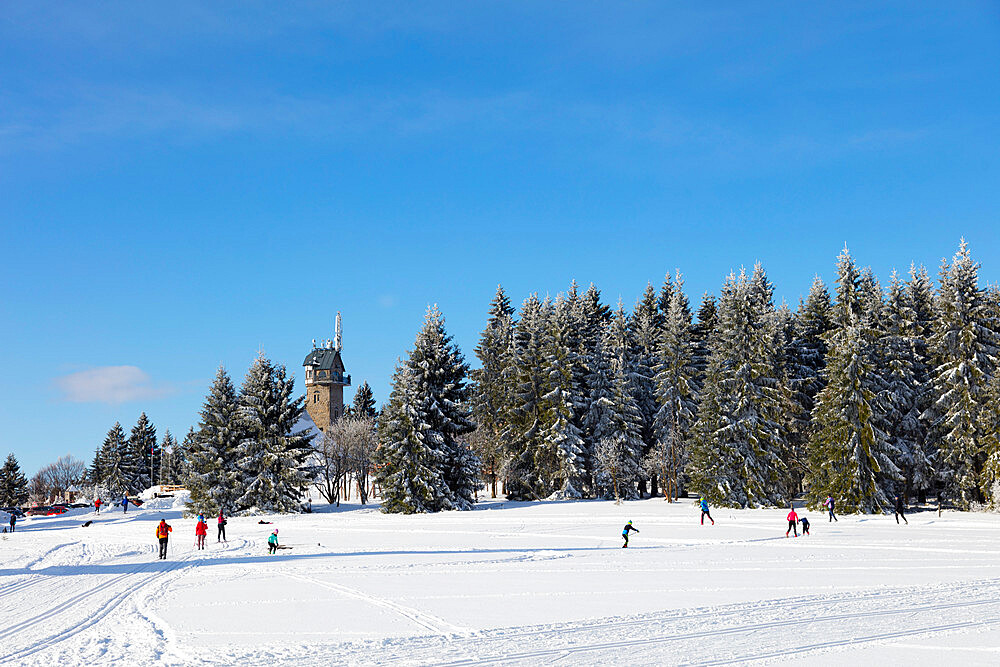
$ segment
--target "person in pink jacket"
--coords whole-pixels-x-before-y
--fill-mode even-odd
[[[205,550],[205,540],[207,533],[207,525],[204,519],[200,514],[195,528],[196,542],[196,546],[198,550]]]
[[[792,505],[790,505],[790,511],[787,516],[788,524],[788,528],[786,531],[786,539],[790,532],[794,532],[795,537],[798,537],[797,528],[798,517]]]

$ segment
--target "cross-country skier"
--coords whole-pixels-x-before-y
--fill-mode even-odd
[[[218,530],[217,538],[217,542],[227,541],[225,531],[226,519],[223,513],[222,509],[220,509],[217,520]]]
[[[172,527],[162,518],[155,532],[159,542],[159,558],[166,560],[169,533],[172,532]]]
[[[127,513],[128,506],[129,502],[127,495],[125,496],[124,496],[122,501],[121,504],[123,507],[123,513]]]
[[[896,523],[899,524],[899,519],[902,518],[905,524],[908,525],[908,522],[905,516],[904,511],[904,504],[903,499],[901,494],[897,494],[895,497],[895,507],[894,511],[895,515]]]
[[[628,546],[629,531],[640,532],[632,526],[632,522],[633,521],[629,520],[623,529],[622,534],[624,541],[622,548],[627,548]]]
[[[268,539],[268,554],[274,554],[279,546],[278,541],[278,529],[274,529]]]
[[[205,550],[205,541],[207,534],[207,526],[203,516],[199,515],[199,519],[195,528],[197,550]]]
[[[15,531],[16,519],[16,515],[12,512],[11,511],[9,520],[10,528],[10,532],[14,532]]]
[[[714,520],[710,515],[709,508],[707,500],[702,496],[700,500],[701,514],[701,525],[703,525],[705,517],[707,516],[711,522],[712,525],[714,525]]]
[[[800,517],[799,521],[802,525],[803,535],[810,535],[809,529],[810,525],[808,518],[804,517]]]
[[[795,537],[798,537],[797,527],[798,517],[793,507],[790,504],[790,511],[787,516],[788,524],[788,528],[786,531],[786,539],[790,532],[794,532]]]
[[[98,515],[100,512],[100,508],[102,504],[102,500],[98,497],[95,501],[94,503],[95,509],[95,511]]]
[[[838,521],[837,517],[836,517],[834,512],[835,502],[831,494],[822,505],[828,508],[829,516],[828,522]]]

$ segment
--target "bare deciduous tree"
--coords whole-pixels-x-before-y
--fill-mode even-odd
[[[319,465],[319,478],[316,486],[322,496],[330,503],[339,506],[342,488],[352,477],[357,482],[361,503],[367,502],[368,494],[367,486],[372,464],[371,460],[376,444],[376,439],[373,420],[368,416],[342,418],[330,426],[315,448]]]
[[[483,464],[483,474],[490,485],[492,499],[496,498],[498,480],[503,473],[506,462],[505,451],[500,438],[490,429],[482,426],[465,436],[467,443]]]

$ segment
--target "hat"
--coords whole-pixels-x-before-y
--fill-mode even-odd
[[[278,534],[278,530],[277,528],[273,530],[273,534]]]
[[[629,520],[628,519],[627,524],[632,524],[632,522],[633,521]]]

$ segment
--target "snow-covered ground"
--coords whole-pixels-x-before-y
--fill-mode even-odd
[[[998,664],[1000,656],[1000,515],[922,512],[911,514],[909,526],[897,526],[892,517],[843,517],[833,525],[814,512],[812,536],[785,539],[784,510],[714,510],[716,526],[700,526],[695,505],[654,499],[616,505],[610,502],[483,503],[475,512],[396,517],[349,504],[335,511],[296,516],[230,519],[228,544],[216,544],[213,524],[206,551],[194,551],[194,523],[163,500],[130,512],[76,510],[58,517],[28,519],[0,541],[0,664],[450,664],[722,664],[772,660],[804,664]],[[164,517],[174,526],[168,561],[156,560],[154,525]],[[269,557],[264,540],[275,525],[288,549]],[[619,534],[628,518],[641,531],[623,551]]]

